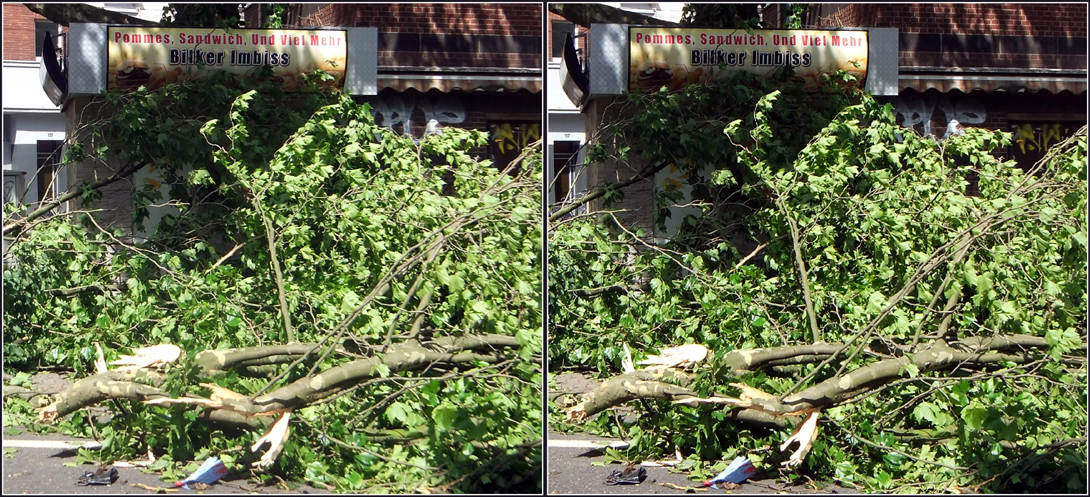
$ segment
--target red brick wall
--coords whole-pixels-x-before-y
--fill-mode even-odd
[[[562,17],[552,12],[548,12],[548,16],[546,30],[546,38],[545,42],[546,57],[551,59],[552,55],[552,21],[557,20],[566,20]]]
[[[899,60],[901,66],[1055,68],[1066,69],[1085,69],[1087,65],[1086,53],[1073,46],[1085,42],[1087,31],[1087,4],[993,4],[852,4],[820,19],[822,27],[856,26],[861,27],[891,27],[899,29],[901,41]]]
[[[46,19],[31,11],[21,4],[14,4],[4,3],[3,8],[3,60],[35,61],[35,45],[34,41],[35,25],[35,19]]]
[[[381,41],[383,34],[392,33],[430,35],[514,37],[536,37],[540,40],[542,29],[542,4],[487,4],[465,3],[461,4],[328,4],[301,20],[302,26],[333,26],[378,27]],[[541,66],[541,49],[536,43],[531,53],[484,50],[419,50],[415,49],[379,50],[379,66],[401,66],[408,65],[476,67],[507,67],[536,68]]]
[[[1026,4],[853,4],[832,15],[822,19],[821,26],[895,27],[905,33],[941,33],[964,34],[1022,35],[1082,37],[1087,36],[1087,5],[1078,3],[1062,4],[1030,3]]]
[[[481,34],[525,36],[540,36],[542,25],[542,4],[496,4],[460,3],[456,4],[330,4],[313,15],[317,25],[330,26],[378,27],[380,32]]]

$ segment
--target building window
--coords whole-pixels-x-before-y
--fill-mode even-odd
[[[553,168],[555,175],[552,185],[553,197],[552,202],[559,203],[565,201],[571,191],[572,185],[572,172],[574,169],[574,164],[578,151],[580,143],[577,141],[556,141],[553,145]]]
[[[35,57],[42,57],[44,38],[46,33],[50,33],[55,37],[61,33],[59,24],[45,20],[35,20]],[[59,44],[54,40],[54,46],[59,49]]]
[[[3,142],[6,144],[12,144],[14,140],[15,129],[13,123],[12,114],[5,113],[3,116]],[[5,150],[5,154],[9,151]],[[9,159],[5,158],[6,162]]]
[[[1012,144],[1009,148],[1009,157],[1016,161],[1020,168],[1027,171],[1043,158],[1046,151],[1072,135],[1082,126],[1084,122],[1063,121],[1055,122],[1021,122],[1011,121],[1008,128],[1013,134]]]
[[[551,57],[556,58],[561,58],[563,54],[565,41],[568,33],[575,35],[575,24],[570,22],[557,20],[551,21],[552,45]]]
[[[490,122],[488,126],[490,137],[489,151],[494,165],[502,170],[521,154],[525,147],[541,138],[541,122],[534,122],[506,121],[502,122]]]
[[[37,142],[37,173],[36,178],[38,197],[39,202],[45,202],[52,199],[56,196],[58,187],[56,175],[60,161],[61,149],[62,141],[56,140],[41,140]]]

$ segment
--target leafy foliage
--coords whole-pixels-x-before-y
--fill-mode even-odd
[[[1011,335],[1045,338],[1049,350],[1027,362],[985,366],[965,364],[950,370],[926,371],[906,367],[898,379],[827,409],[821,435],[806,460],[806,473],[873,491],[937,491],[954,486],[993,491],[1085,491],[1086,445],[1086,131],[1053,151],[1030,175],[991,154],[1011,141],[1009,133],[974,129],[940,144],[897,126],[890,106],[828,86],[819,94],[803,94],[786,76],[764,85],[741,76],[723,85],[693,86],[679,92],[629,95],[631,120],[619,120],[601,136],[623,137],[594,157],[673,163],[685,171],[701,214],[687,217],[678,235],[662,247],[653,247],[611,214],[556,222],[549,229],[550,361],[554,369],[586,368],[605,378],[621,371],[622,343],[644,353],[683,343],[702,343],[715,353],[689,386],[701,395],[725,394],[728,382],[742,382],[780,396],[883,358],[867,346],[873,339],[909,349],[942,339]],[[675,445],[695,454],[686,464],[698,477],[713,473],[738,454],[771,468],[784,459],[775,449],[789,434],[741,424],[714,407],[690,408],[660,402],[647,404],[637,424],[620,430],[607,412],[587,422],[588,429],[632,438],[631,460],[672,453]],[[815,333],[825,342],[840,343],[865,337],[836,361],[736,375],[721,363],[729,351],[813,343]],[[661,190],[656,195],[658,213],[682,197]],[[810,325],[805,295],[810,296],[818,330]],[[965,194],[969,181],[979,182],[979,197]],[[808,272],[808,292],[802,284],[800,267]],[[553,406],[551,420],[564,415]]]
[[[437,486],[462,490],[531,490],[540,483],[541,393],[541,291],[540,152],[531,147],[505,172],[468,152],[487,143],[486,133],[449,128],[418,143],[375,124],[368,106],[341,94],[318,91],[289,96],[263,82],[213,75],[204,80],[104,98],[110,110],[83,142],[70,148],[70,161],[93,149],[102,161],[157,164],[172,186],[170,199],[181,211],[166,216],[145,244],[130,244],[120,231],[80,214],[82,224],[60,215],[38,220],[23,229],[10,253],[14,262],[4,274],[5,368],[62,367],[81,377],[93,369],[94,343],[101,343],[108,361],[138,346],[173,342],[187,352],[184,362],[170,369],[164,388],[174,395],[202,393],[193,356],[204,350],[329,340],[349,350],[367,350],[410,339],[490,333],[516,337],[520,346],[515,357],[497,363],[479,362],[468,368],[433,367],[406,375],[389,375],[297,411],[292,435],[273,469],[277,474],[344,491],[390,492]],[[62,426],[82,426],[103,440],[102,458],[130,459],[154,449],[165,465],[215,455],[240,469],[250,460],[236,452],[262,434],[205,423],[195,410],[128,404],[107,427],[78,414]],[[314,363],[274,366],[275,380],[222,372],[215,383],[251,397],[343,362],[343,355],[324,354]]]
[[[710,3],[706,4],[698,3],[686,3],[683,8],[683,13],[680,25],[684,27],[715,28],[759,28],[759,13],[757,4]]]
[[[221,4],[180,4],[172,3],[164,6],[161,23],[168,26],[172,25],[181,27],[206,26],[224,29],[239,28],[243,27],[240,14],[240,4],[225,3]]]

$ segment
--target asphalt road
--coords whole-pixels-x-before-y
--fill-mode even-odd
[[[684,494],[689,492],[661,484],[667,483],[683,487],[699,487],[701,482],[687,479],[687,474],[671,473],[667,467],[646,467],[648,476],[640,485],[607,485],[604,480],[615,470],[623,469],[621,464],[609,464],[602,466],[593,466],[594,462],[604,462],[604,453],[594,447],[608,444],[617,440],[580,435],[565,435],[548,431],[548,440],[547,494]],[[736,488],[729,490],[720,485],[718,489],[697,489],[693,493],[709,495],[720,494],[776,494],[780,493],[833,494],[859,494],[858,490],[829,485],[817,488],[805,485],[790,485],[775,479],[760,478],[748,480]]]
[[[172,482],[162,481],[157,474],[145,474],[138,468],[118,468],[119,478],[114,484],[107,486],[78,486],[76,480],[87,471],[93,471],[96,466],[89,464],[72,467],[63,464],[76,462],[76,450],[63,445],[81,445],[90,441],[57,435],[37,435],[29,433],[10,434],[6,431],[3,436],[3,494],[146,494],[154,494],[155,492],[132,486],[132,484],[142,484],[157,488],[173,488]],[[181,489],[178,494],[193,493],[242,494],[247,493],[328,493],[330,492],[301,485],[290,492],[279,487],[255,484],[242,477],[229,476],[203,492]]]
[[[546,490],[548,494],[677,494],[685,492],[659,485],[659,483],[669,482],[681,486],[691,486],[696,482],[690,482],[684,475],[669,473],[666,468],[649,466],[647,479],[639,485],[605,485],[606,478],[614,471],[622,468],[622,464],[611,464],[596,467],[592,463],[604,461],[604,454],[593,447],[600,443],[604,445],[614,441],[587,436],[558,434],[550,431],[548,435],[548,461]]]

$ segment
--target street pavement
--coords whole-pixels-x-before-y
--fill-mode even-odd
[[[95,470],[95,465],[87,464],[71,467],[63,463],[75,463],[77,452],[74,447],[93,441],[76,439],[60,435],[39,435],[28,433],[11,434],[16,430],[8,430],[3,434],[3,494],[152,494],[156,492],[132,486],[132,484],[142,484],[156,488],[173,488],[173,482],[162,481],[157,474],[146,474],[139,468],[118,467],[119,478],[114,484],[106,486],[91,485],[82,487],[76,484],[78,478],[86,472]],[[229,475],[204,491],[179,489],[168,493],[205,493],[230,494],[259,493],[263,494],[304,493],[329,493],[331,492],[302,485],[289,492],[278,486],[259,484],[247,480],[245,475],[238,477]]]
[[[686,475],[669,473],[665,467],[649,467],[646,480],[638,485],[606,485],[605,480],[612,472],[623,468],[622,464],[608,464],[604,466],[594,466],[594,462],[604,462],[604,452],[593,447],[617,441],[582,435],[567,435],[555,433],[550,430],[548,434],[548,460],[546,489],[548,494],[673,494],[685,492],[662,486],[657,483],[669,482],[683,487],[695,485],[684,476]]]
[[[555,433],[549,430],[547,434],[548,440],[546,486],[547,494],[684,494],[689,492],[661,484],[667,483],[682,487],[699,487],[701,482],[687,479],[687,474],[673,473],[667,467],[647,467],[647,478],[640,485],[607,485],[604,480],[614,471],[622,469],[624,465],[617,463],[594,467],[594,462],[605,462],[604,453],[597,448],[619,440],[583,435],[567,435]],[[817,488],[805,485],[793,485],[773,479],[748,480],[736,488],[729,490],[720,485],[718,489],[697,489],[692,492],[705,495],[726,494],[774,494],[778,493],[859,494],[857,490],[830,485]]]

